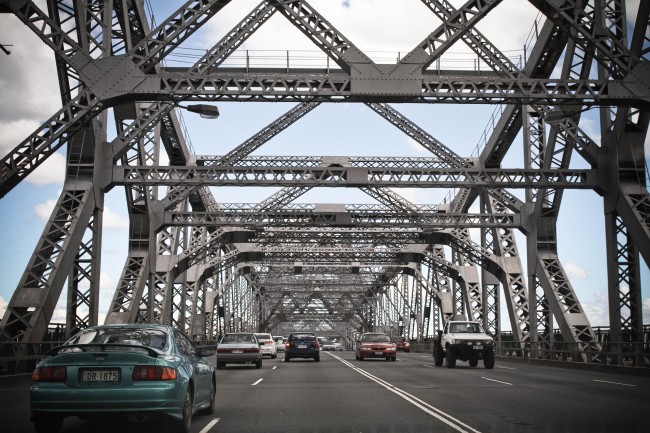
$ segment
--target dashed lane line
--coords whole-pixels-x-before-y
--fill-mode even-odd
[[[608,381],[593,379],[594,382],[597,382],[611,384],[622,386],[635,387],[638,385],[622,383],[616,382]]]
[[[250,385],[255,386],[259,384],[259,383],[263,381],[263,378],[260,378],[260,379]]]
[[[486,380],[503,384],[507,385],[512,386],[512,383],[510,383],[493,379],[492,379],[485,377],[480,377],[485,380]]]
[[[209,422],[199,433],[206,433],[210,431],[213,426],[219,422],[220,418],[215,418]]]

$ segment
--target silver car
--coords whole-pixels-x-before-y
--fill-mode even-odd
[[[262,353],[258,339],[253,333],[227,333],[222,338],[217,347],[217,369],[222,369],[226,367],[226,364],[241,364],[254,365],[258,369],[262,367]]]

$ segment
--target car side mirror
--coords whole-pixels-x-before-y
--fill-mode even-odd
[[[198,356],[205,357],[213,356],[215,354],[215,350],[212,348],[200,348],[202,349],[197,349],[197,352]]]

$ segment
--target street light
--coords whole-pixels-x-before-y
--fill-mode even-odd
[[[217,106],[206,104],[197,104],[185,106],[180,106],[182,105],[178,104],[176,106],[187,110],[191,112],[199,114],[202,118],[211,119],[217,119],[219,116],[219,111]]]

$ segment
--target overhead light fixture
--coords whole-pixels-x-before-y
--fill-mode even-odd
[[[206,104],[194,104],[186,106],[177,105],[178,107],[183,108],[191,112],[199,114],[202,118],[211,119],[217,119],[219,116],[219,111],[217,106]]]
[[[544,117],[544,121],[548,124],[552,124],[550,125],[561,123],[567,116],[562,109],[558,108],[554,108],[550,110],[549,110]]]

